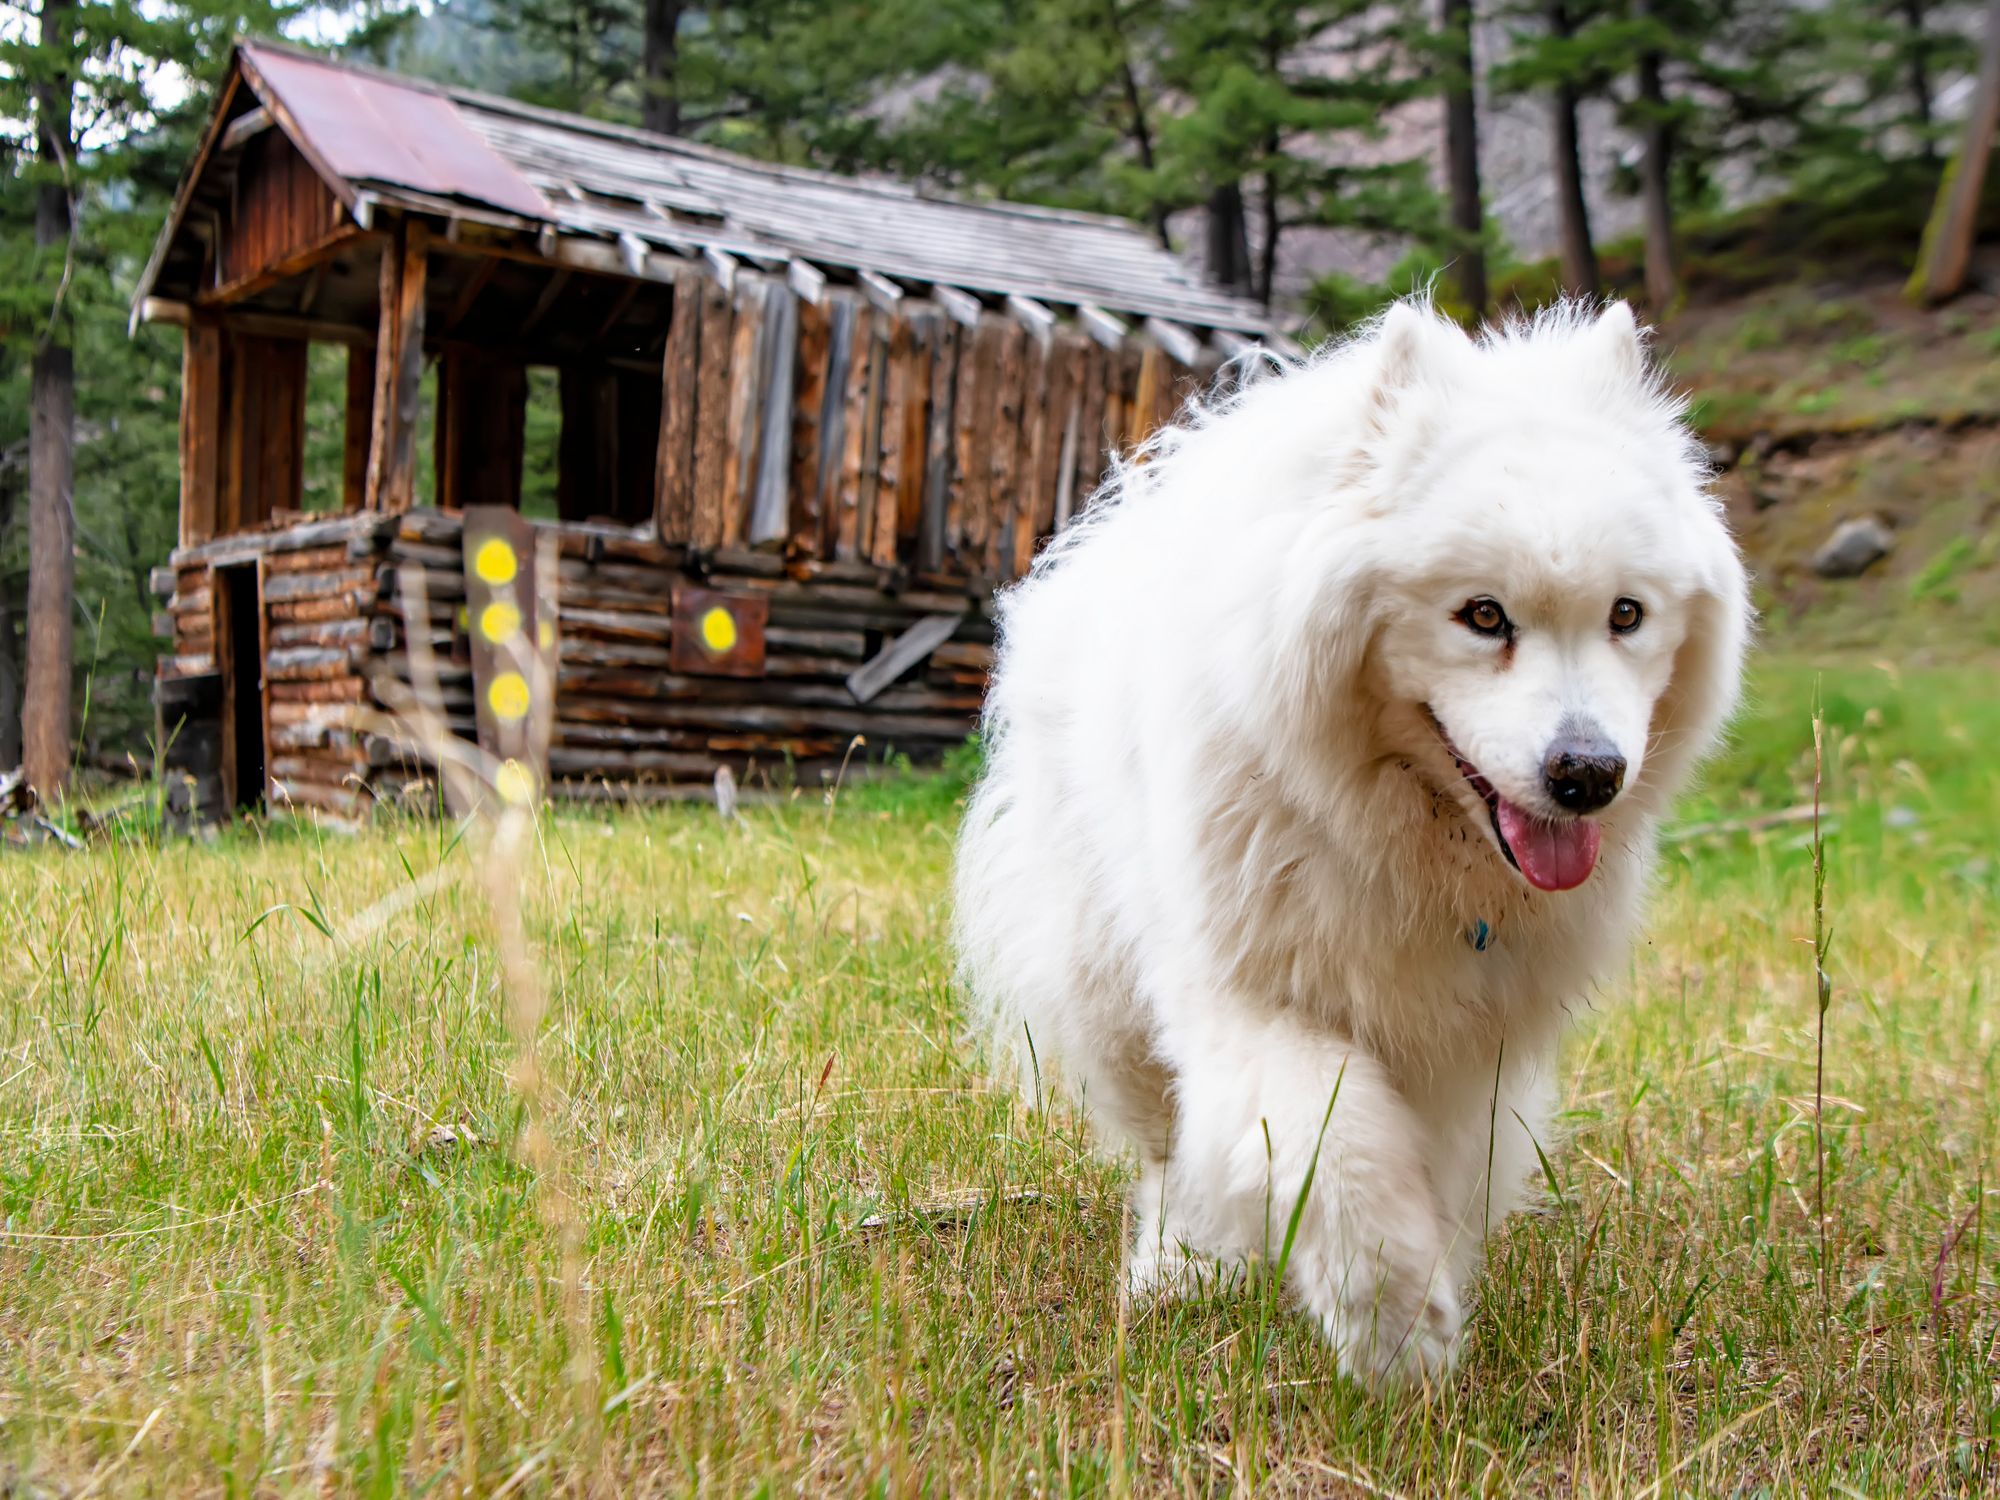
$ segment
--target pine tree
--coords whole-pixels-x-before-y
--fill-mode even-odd
[[[1171,106],[1160,67],[1169,8],[1162,0],[973,0],[954,9],[927,97],[912,99],[887,126],[885,164],[915,180],[1024,200],[1125,214],[1147,221],[1165,244],[1171,201],[1160,176],[1159,132]]]
[[[1547,102],[1551,125],[1551,164],[1554,177],[1562,285],[1572,295],[1595,298],[1602,287],[1585,186],[1579,108],[1586,99],[1605,96],[1623,63],[1622,51],[1606,24],[1613,19],[1600,0],[1525,0],[1507,16],[1528,28],[1512,30],[1509,54],[1492,69],[1490,79],[1497,92],[1542,96]]]
[[[15,638],[21,595],[16,572],[21,532],[17,465],[0,463],[0,521],[12,510],[14,523],[0,537],[0,713],[14,717],[4,695],[20,680],[20,735],[0,734],[0,749],[19,749],[30,785],[46,798],[60,795],[72,760],[78,617],[94,620],[105,610],[80,611],[77,590],[102,588],[101,560],[151,538],[145,522],[114,507],[158,504],[170,518],[177,453],[170,425],[142,446],[142,459],[163,481],[110,495],[113,512],[89,517],[115,406],[136,391],[155,391],[171,406],[173,378],[138,378],[125,332],[126,300],[164,200],[134,181],[149,135],[180,134],[175,166],[190,150],[199,93],[178,120],[162,121],[157,100],[163,81],[215,77],[232,38],[248,26],[272,31],[291,8],[264,0],[192,0],[135,7],[120,0],[39,0],[0,41],[0,121],[7,121],[7,213],[0,225],[0,252],[19,273],[0,285],[0,377],[12,391],[25,384],[26,432],[17,437],[12,417],[0,418],[0,454],[26,453],[26,639]],[[144,597],[131,598],[128,567],[117,584],[119,620],[144,630]],[[101,643],[92,628],[91,657]]]
[[[1421,18],[1410,7],[1338,0],[1302,5],[1286,0],[1189,0],[1168,19],[1161,74],[1178,106],[1160,124],[1153,200],[1176,206],[1211,205],[1235,191],[1248,205],[1255,255],[1247,289],[1268,306],[1275,300],[1282,243],[1287,232],[1302,227],[1353,228],[1393,235],[1436,232],[1436,207],[1422,162],[1368,159],[1388,111],[1418,95],[1425,86],[1420,67]]]
[[[1474,321],[1483,317],[1487,306],[1487,278],[1484,243],[1484,222],[1479,166],[1472,0],[1440,0],[1438,50],[1442,64],[1441,87],[1444,99],[1446,167],[1452,229],[1454,233],[1454,271],[1461,301]]]

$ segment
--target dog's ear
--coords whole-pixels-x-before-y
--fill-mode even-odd
[[[1623,301],[1611,301],[1583,336],[1586,347],[1614,379],[1635,383],[1643,381],[1646,373],[1645,343],[1629,304]]]
[[[1422,378],[1442,372],[1471,345],[1462,330],[1419,303],[1403,299],[1392,304],[1383,318],[1377,335],[1378,359],[1374,381],[1374,395],[1379,406],[1391,403],[1396,394]]]
[[[1421,436],[1432,403],[1410,399],[1423,385],[1442,385],[1473,346],[1460,328],[1436,315],[1421,299],[1393,302],[1379,323],[1363,357],[1372,363],[1366,369],[1366,392],[1360,429],[1344,470],[1347,479],[1358,482],[1387,465],[1395,451]]]

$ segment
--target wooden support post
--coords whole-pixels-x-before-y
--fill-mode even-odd
[[[367,490],[368,509],[385,511],[408,510],[414,503],[415,446],[420,404],[429,233],[422,222],[405,219],[384,248],[381,273],[374,404]]]

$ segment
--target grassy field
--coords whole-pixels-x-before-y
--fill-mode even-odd
[[[988,1090],[957,1044],[943,890],[957,789],[937,779],[752,810],[733,828],[706,811],[551,815],[520,870],[549,1011],[537,1039],[542,1169],[521,1146],[524,1103],[476,836],[414,823],[353,837],[243,828],[210,845],[138,842],[0,861],[0,1495],[886,1493],[1749,1494],[1978,1494],[2000,1482],[2000,1213],[1986,1213],[1996,1164],[2000,686],[1984,661],[1911,675],[1855,661],[1825,671],[1832,1002],[1826,1051],[1826,1262],[1817,1229],[1809,829],[1785,814],[1811,797],[1811,670],[1766,662],[1738,739],[1668,850],[1648,939],[1580,1017],[1564,1057],[1567,1139],[1553,1151],[1547,1205],[1495,1238],[1458,1375],[1444,1388],[1377,1402],[1337,1379],[1303,1320],[1254,1289],[1122,1318],[1115,1293],[1124,1169],[1094,1160],[1073,1115]]]

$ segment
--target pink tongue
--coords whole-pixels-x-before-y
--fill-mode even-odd
[[[1581,819],[1554,821],[1537,818],[1501,796],[1497,808],[1500,831],[1524,876],[1534,886],[1545,891],[1564,891],[1580,885],[1591,875],[1598,857],[1602,836],[1601,824]]]

